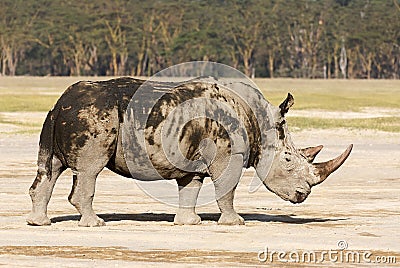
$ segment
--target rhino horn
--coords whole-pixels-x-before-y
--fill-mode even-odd
[[[352,150],[353,146],[352,143],[346,150],[346,151],[336,158],[333,159],[326,162],[320,163],[315,163],[313,164],[314,170],[314,172],[317,177],[317,178],[314,182],[310,183],[312,187],[323,182],[331,173],[335,171],[343,164],[350,154]]]
[[[306,158],[309,163],[312,163],[319,152],[322,150],[323,146],[324,145],[318,145],[320,146],[312,147],[306,147],[308,148],[299,149],[300,153]]]

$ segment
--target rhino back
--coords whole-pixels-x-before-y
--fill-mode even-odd
[[[194,82],[175,84],[150,82],[146,90],[159,90],[160,86],[166,89],[163,95],[155,104],[149,113],[145,128],[145,144],[146,148],[134,147],[123,148],[121,130],[124,123],[124,116],[138,89],[145,81],[131,78],[119,78],[106,81],[96,82],[79,82],[69,87],[60,98],[54,108],[56,115],[56,131],[57,153],[67,166],[74,166],[80,156],[80,151],[89,141],[101,136],[103,140],[93,143],[92,147],[101,146],[109,148],[107,152],[111,159],[108,167],[120,174],[129,177],[129,171],[125,162],[125,157],[134,154],[146,154],[150,160],[150,164],[140,160],[136,164],[138,170],[148,170],[154,167],[163,178],[178,178],[186,176],[189,172],[182,169],[171,163],[165,154],[161,137],[167,118],[173,110],[186,102],[202,98],[206,100],[206,105],[199,105],[193,104],[189,109],[208,115],[207,117],[194,118],[185,122],[183,114],[175,113],[170,118],[170,124],[180,131],[176,132],[166,128],[164,136],[177,141],[179,149],[185,158],[198,164],[203,162],[203,167],[209,165],[213,159],[209,159],[206,152],[201,152],[201,142],[205,140],[212,141],[217,148],[216,157],[227,156],[232,153],[232,141],[239,144],[239,152],[245,155],[245,167],[252,166],[258,155],[260,144],[260,131],[254,115],[244,100],[225,88],[212,83]],[[236,118],[228,118],[233,115],[214,105],[216,101],[223,103],[236,113]],[[237,130],[239,122],[245,127],[233,141],[231,133]],[[207,171],[201,168],[196,172],[207,176]],[[139,172],[135,178],[140,179],[141,175],[146,179],[146,175]],[[94,157],[97,148],[92,148]],[[149,164],[153,167],[142,167]]]

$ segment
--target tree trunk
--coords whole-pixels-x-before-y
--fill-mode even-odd
[[[328,51],[327,64],[327,78],[330,79],[331,79],[331,68],[332,58],[329,52]]]
[[[236,69],[237,69],[239,65],[239,61],[237,56],[236,53],[237,51],[235,47],[230,45],[228,46],[229,52],[229,53],[232,63],[232,67]]]
[[[355,55],[353,55],[353,53],[351,49],[349,49],[348,52],[348,64],[347,75],[349,79],[353,79],[354,78],[353,73],[354,68],[355,64],[354,65],[355,59]]]
[[[146,52],[146,42],[145,35],[143,35],[142,40],[142,42],[140,50],[138,53],[137,58],[138,56],[138,60],[135,73],[136,76],[141,76],[143,71],[144,59]]]
[[[337,44],[335,44],[334,51],[334,56],[333,54],[334,62],[334,71],[335,79],[338,79],[339,77],[339,56],[338,58],[339,45]]]
[[[79,53],[75,52],[74,59],[75,70],[75,74],[76,76],[80,76],[81,74],[81,65],[80,60]]]
[[[271,50],[269,53],[268,60],[269,64],[268,66],[269,68],[270,78],[274,78],[274,58],[273,53]]]
[[[8,65],[9,75],[11,76],[15,76],[16,72],[16,70],[19,58],[18,52],[10,46],[7,46],[6,53],[6,57]]]
[[[367,60],[367,78],[368,80],[371,79],[372,63],[372,53],[368,53]]]
[[[312,57],[312,63],[311,78],[315,78],[317,77],[316,73],[317,67],[317,56],[315,52]]]
[[[252,58],[251,60],[252,50],[250,49],[245,49],[242,54],[243,59],[244,71],[245,75],[249,77],[251,76],[252,68]]]
[[[128,59],[128,55],[127,51],[123,51],[125,52],[120,53],[120,61],[118,69],[118,75],[125,75],[126,67],[126,63]]]
[[[393,71],[393,79],[398,79],[399,77],[399,68],[400,64],[399,62],[400,58],[398,57],[393,57],[392,61]]]
[[[97,75],[98,68],[97,64],[98,60],[97,49],[96,45],[92,44],[88,51],[89,55],[89,57],[86,63],[87,68],[88,67],[87,71],[89,71],[93,76],[93,74]]]
[[[2,67],[1,65],[2,69],[2,76],[5,76],[6,75],[6,71],[7,57],[6,59],[4,48],[2,51]]]
[[[115,50],[112,50],[111,54],[112,56],[112,72],[114,76],[117,76],[118,74],[118,69],[117,54]]]

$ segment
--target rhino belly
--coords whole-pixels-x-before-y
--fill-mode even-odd
[[[117,143],[114,154],[111,158],[106,167],[110,170],[118,174],[128,178],[132,178],[134,179],[148,181],[156,180],[158,179],[152,177],[151,174],[149,174],[142,169],[141,170],[137,170],[137,172],[131,172],[125,159],[123,146],[122,141],[122,131],[121,123],[119,130],[118,138]],[[131,168],[133,167],[130,164]]]
[[[184,174],[168,163],[161,167],[156,168],[148,156],[148,153],[146,149],[138,143],[127,146],[123,141],[123,128],[121,125],[119,130],[117,145],[114,154],[107,165],[107,168],[116,173],[125,177],[143,181],[152,181],[168,179],[177,179],[185,176],[187,173]],[[130,142],[133,139],[129,139]]]

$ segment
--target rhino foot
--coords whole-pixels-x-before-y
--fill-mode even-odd
[[[26,220],[29,225],[38,226],[52,225],[50,219],[46,216],[48,215],[42,214],[36,214],[32,213],[30,214],[29,214]]]
[[[99,218],[96,214],[95,216],[82,216],[80,222],[79,220],[78,226],[83,227],[97,227],[104,226],[106,225],[103,219]]]
[[[176,225],[196,225],[200,223],[201,222],[201,218],[195,212],[191,210],[179,209],[176,215],[175,214],[174,223]]]
[[[222,213],[220,219],[218,220],[218,224],[221,225],[244,225],[244,219],[239,215],[235,212],[233,213]]]

